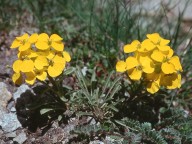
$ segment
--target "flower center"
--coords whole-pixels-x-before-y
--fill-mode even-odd
[[[142,71],[142,67],[143,66],[139,65],[135,68],[137,68],[137,70]]]

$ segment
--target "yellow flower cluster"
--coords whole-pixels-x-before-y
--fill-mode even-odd
[[[24,78],[26,83],[30,84],[34,84],[35,80],[37,79],[41,81],[44,81],[47,77],[48,74],[51,77],[56,77],[60,75],[63,71],[65,67],[66,62],[69,62],[71,59],[70,54],[65,51],[64,50],[64,45],[62,41],[63,39],[59,36],[57,34],[53,34],[49,37],[46,33],[42,33],[38,35],[37,33],[31,34],[33,35],[29,35],[26,33],[21,36],[17,37],[16,37],[11,46],[11,48],[18,48],[18,52],[17,56],[18,58],[13,64],[13,69],[14,73],[12,77],[13,82],[16,84],[20,84],[23,82],[23,78]]]
[[[147,34],[147,39],[143,40],[145,41],[139,42],[138,40],[134,40],[131,44],[128,44],[124,46],[124,52],[127,53],[132,53],[132,55],[128,57],[125,61],[118,61],[116,65],[116,70],[119,72],[123,72],[127,71],[128,72],[128,76],[133,80],[139,80],[142,78],[146,81],[147,85],[147,91],[152,94],[157,92],[160,88],[162,86],[168,89],[171,89],[180,88],[181,84],[181,76],[180,72],[182,72],[182,67],[178,56],[173,56],[173,51],[170,46],[168,46],[170,40],[165,39],[161,37],[158,33],[155,33],[151,34]]]

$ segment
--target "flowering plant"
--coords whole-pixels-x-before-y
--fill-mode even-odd
[[[48,78],[54,78],[60,75],[63,71],[67,61],[68,63],[71,59],[71,58],[68,52],[64,51],[64,45],[62,41],[63,39],[59,36],[57,34],[53,34],[49,37],[46,33],[42,33],[38,35],[39,34],[35,33],[29,36],[26,32],[25,34],[21,35],[23,36],[16,37],[11,46],[11,48],[18,48],[18,52],[17,56],[18,58],[13,64],[13,69],[14,73],[12,77],[13,82],[16,84],[20,84],[24,81],[22,80],[25,79],[25,82],[32,85],[35,81],[37,79],[41,81],[45,81],[47,77]]]
[[[139,42],[138,40],[134,40],[131,44],[128,44],[124,46],[124,52],[130,54],[128,58],[127,57],[125,61],[118,61],[116,65],[116,70],[119,72],[127,72],[130,79],[133,80],[137,81],[141,79],[145,81],[147,85],[147,88],[146,88],[148,92],[153,94],[157,92],[160,88],[162,86],[168,89],[171,89],[180,88],[181,84],[181,76],[180,72],[183,72],[182,67],[178,56],[173,56],[173,51],[170,46],[168,46],[170,40],[165,39],[161,37],[158,33],[154,33],[152,34],[147,34],[147,39],[143,40],[145,41]]]

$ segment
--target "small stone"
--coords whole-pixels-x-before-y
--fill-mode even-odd
[[[16,137],[13,139],[13,141],[19,143],[20,144],[24,143],[27,139],[26,134],[23,132],[21,133]]]
[[[7,90],[7,87],[5,83],[1,82],[0,83],[0,108],[1,106],[5,108],[6,108],[8,102],[12,97],[11,93]]]
[[[30,90],[31,89],[27,86],[29,85],[22,84],[13,95],[14,100],[16,101],[18,97],[19,99],[21,95],[21,94],[25,92],[26,90]]]
[[[12,107],[10,111],[12,112],[16,112],[16,108],[14,107]]]
[[[90,126],[91,125],[95,125],[96,123],[95,119],[91,117],[88,117],[87,120],[87,122],[90,122]],[[92,121],[90,121],[90,120],[91,120]]]
[[[104,144],[104,142],[97,140],[93,141],[92,141],[88,144]]]
[[[12,113],[4,113],[0,118],[0,126],[2,127],[3,131],[7,132],[11,132],[15,130],[20,127],[21,127],[21,125],[17,118],[16,114]]]
[[[7,144],[2,140],[0,139],[0,144]]]
[[[11,109],[12,108],[15,106],[15,103],[16,102],[12,101],[8,103],[7,108],[10,112]]]
[[[15,138],[17,136],[15,131],[13,132],[7,133],[5,136],[8,138]]]
[[[35,140],[35,138],[31,138],[31,141],[34,142]]]

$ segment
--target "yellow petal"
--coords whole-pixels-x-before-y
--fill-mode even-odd
[[[181,86],[181,75],[179,74],[175,74],[176,76],[176,78],[173,78],[172,85],[170,88],[169,86],[166,88],[171,89],[180,88]]]
[[[178,56],[173,56],[169,61],[170,63],[174,65],[174,66],[177,71],[181,71],[182,73],[183,70]]]
[[[171,50],[170,46],[157,46],[159,50],[164,51],[169,51],[170,48]]]
[[[38,56],[37,52],[32,50],[29,50],[28,57],[29,58],[34,58]]]
[[[171,58],[172,57],[174,52],[173,51],[171,48],[166,51],[160,51],[165,55],[166,55],[167,58]]]
[[[49,49],[50,46],[49,46],[47,42],[43,41],[37,41],[35,44],[35,45],[37,48],[37,49],[41,50],[45,50]]]
[[[65,65],[60,63],[57,63],[52,66],[49,66],[48,69],[48,74],[52,77],[56,77],[60,75],[63,71],[63,70],[65,67]]]
[[[176,72],[175,69],[174,65],[170,63],[166,62],[162,64],[161,68],[164,74],[171,74],[175,72]]]
[[[16,48],[20,46],[21,46],[21,42],[19,40],[15,39],[12,44],[10,48]]]
[[[158,33],[154,33],[152,34],[147,34],[147,38],[153,42],[154,44],[158,44],[160,41],[160,35]]]
[[[16,60],[13,64],[13,70],[15,73],[19,73],[21,69],[22,61],[20,60]]]
[[[26,40],[30,37],[29,36],[27,33],[23,34],[22,36],[18,37],[16,37],[16,39],[21,41]]]
[[[65,67],[65,59],[57,55],[53,58],[52,63],[53,61],[53,65],[48,67],[48,74],[52,77],[56,77],[60,75],[63,71]]]
[[[142,42],[142,47],[143,47],[147,50],[149,51],[154,49],[156,46],[150,41],[152,40],[147,39]]]
[[[166,45],[171,41],[163,38],[160,38],[160,45],[164,46]]]
[[[64,51],[63,54],[64,57],[66,61],[67,62],[71,61],[71,58],[68,52]]]
[[[53,63],[58,63],[65,64],[66,60],[65,62],[65,58],[63,58],[57,55],[55,55],[55,57],[53,59]]]
[[[22,84],[22,75],[19,73],[14,73],[12,77],[12,80],[15,84],[20,85]]]
[[[33,71],[34,67],[34,64],[32,60],[24,60],[22,63],[21,68],[21,72],[25,72],[23,73],[28,72],[29,72]]]
[[[48,43],[49,40],[49,36],[45,33],[41,33],[38,37],[38,41],[43,41]]]
[[[36,73],[36,75],[37,73],[36,78],[42,81],[44,81],[47,77],[47,73],[44,71],[40,71],[42,72]]]
[[[64,39],[62,38],[58,35],[56,34],[52,34],[50,37],[50,41],[58,41],[56,42],[61,41]]]
[[[35,59],[34,64],[35,68],[39,70],[41,70],[46,66],[48,66],[48,61],[46,57],[44,56],[39,56]]]
[[[63,51],[64,49],[64,44],[61,42],[52,42],[51,45],[55,50],[59,51]]]
[[[39,34],[35,33],[31,35],[28,40],[30,43],[35,43],[38,39],[38,35]]]
[[[55,52],[51,51],[50,51],[48,55],[46,57],[50,60],[54,58],[55,54]]]
[[[171,89],[180,88],[181,86],[181,75],[176,73],[172,73],[174,74],[167,75],[165,76],[163,82],[164,80],[164,85],[167,89]]]
[[[31,85],[33,85],[36,79],[36,76],[34,72],[28,72],[24,74],[26,75],[26,77],[25,82]]]
[[[24,43],[26,44],[20,46],[19,49],[19,51],[24,51],[28,50],[31,46],[32,45],[28,42]]]
[[[154,67],[153,63],[151,59],[147,57],[140,57],[140,62],[142,66],[142,70],[146,73],[153,73],[154,71]]]
[[[139,80],[140,79],[142,75],[142,71],[135,68],[128,70],[128,73],[129,77],[133,80]]]
[[[130,53],[135,51],[139,48],[141,47],[140,42],[138,40],[134,40],[131,44],[128,44],[124,46],[124,52],[126,53]]]
[[[135,46],[134,48],[131,44],[128,44],[124,46],[124,51],[125,53],[129,53],[133,52],[137,50]]]
[[[150,73],[146,75],[147,80],[158,81],[160,80],[160,74],[153,72],[154,73]]]
[[[134,57],[128,57],[126,60],[127,70],[128,68],[128,70],[133,68],[139,65],[139,64],[136,58]]]
[[[147,91],[152,94],[156,93],[159,89],[160,88],[158,84],[154,81],[153,82],[149,82],[147,85]]]
[[[126,71],[126,66],[127,66],[125,62],[123,61],[118,61],[116,65],[116,71],[118,72],[122,72]]]
[[[156,50],[155,49],[151,55],[151,58],[156,61],[159,62],[163,62],[163,61],[165,57],[161,51]]]

